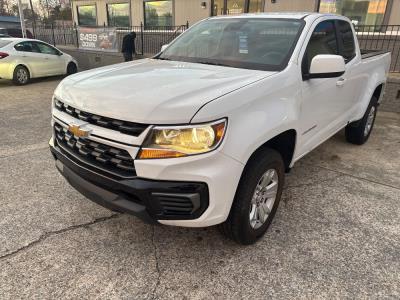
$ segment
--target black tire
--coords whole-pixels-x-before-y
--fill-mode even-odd
[[[374,96],[373,96],[365,113],[362,119],[351,123],[346,126],[345,131],[346,140],[350,143],[358,145],[364,144],[368,139],[372,131],[375,122],[378,105],[378,99]],[[371,118],[373,119],[371,124]]]
[[[77,73],[78,69],[77,71],[77,65],[75,63],[71,62],[70,62],[67,67],[67,75],[71,75]]]
[[[223,234],[229,238],[240,244],[247,245],[255,243],[261,237],[265,234],[273,219],[280,202],[284,181],[284,172],[285,168],[283,160],[280,154],[276,151],[272,149],[266,148],[256,153],[247,164],[240,180],[228,219],[224,223],[220,225],[220,229]],[[271,169],[276,170],[278,181],[278,187],[275,200],[266,220],[260,227],[256,229],[251,226],[250,221],[250,213],[252,209],[252,199],[257,185],[265,172]]]
[[[30,79],[30,75],[29,71],[25,66],[19,65],[14,70],[13,76],[13,80],[14,84],[19,85],[25,85],[29,83]]]

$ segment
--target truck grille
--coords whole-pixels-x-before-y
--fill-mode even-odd
[[[93,114],[74,108],[68,105],[57,99],[55,99],[55,108],[60,111],[64,112],[74,117],[94,125],[118,131],[124,134],[135,136],[139,136],[148,126],[148,125],[119,120],[114,119]]]
[[[106,173],[110,173],[115,176],[122,177],[131,177],[136,176],[134,164],[134,160],[126,150],[115,148],[108,145],[81,138],[76,137],[64,127],[55,122],[54,127],[55,140],[57,144],[65,154],[67,154],[69,158],[75,161],[80,161],[87,165],[89,168],[99,170]]]

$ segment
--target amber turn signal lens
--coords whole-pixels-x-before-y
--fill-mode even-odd
[[[139,159],[152,159],[171,158],[175,158],[185,156],[185,155],[186,154],[175,151],[160,149],[141,149],[141,150],[138,156]]]

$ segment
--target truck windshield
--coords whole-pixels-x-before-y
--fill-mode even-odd
[[[285,68],[289,60],[302,29],[304,25],[304,21],[295,19],[272,19],[250,18],[218,18],[204,21],[194,26],[186,32],[157,57],[159,59],[190,62],[233,67],[240,68],[273,71],[278,71]]]

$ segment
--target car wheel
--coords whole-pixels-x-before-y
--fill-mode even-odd
[[[78,69],[77,71],[77,65],[75,63],[71,62],[70,62],[67,67],[67,75],[71,75],[77,73]]]
[[[273,219],[280,201],[284,182],[284,172],[285,168],[283,160],[281,156],[277,151],[267,148],[255,154],[250,160],[246,166],[241,178],[232,206],[228,219],[220,226],[222,233],[240,244],[246,245],[255,243],[261,237],[265,234]]]
[[[29,71],[26,67],[22,66],[17,66],[14,71],[13,76],[13,82],[18,85],[24,85],[28,83],[30,79],[30,76]]]
[[[377,112],[378,104],[378,99],[374,96],[371,100],[369,105],[362,119],[358,121],[348,124],[345,129],[346,140],[350,143],[360,145],[364,144],[368,139],[372,131],[375,121]]]

